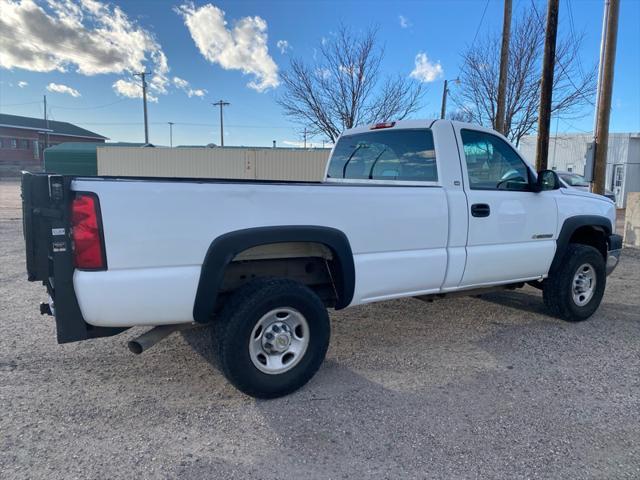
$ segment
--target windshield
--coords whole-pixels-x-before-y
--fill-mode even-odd
[[[421,181],[437,181],[437,173],[435,152],[432,132],[428,129],[397,129],[399,130],[375,131],[341,137],[334,149],[328,173],[328,178],[353,179],[390,180]]]
[[[584,177],[578,174],[570,173],[560,173],[559,175],[569,186],[576,187],[588,187],[589,183],[585,181]]]

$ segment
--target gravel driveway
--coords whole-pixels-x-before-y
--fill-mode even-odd
[[[446,299],[429,304],[414,300],[395,301],[332,313],[333,341],[325,363],[315,378],[299,392],[279,400],[257,401],[241,394],[227,384],[213,361],[206,330],[177,333],[141,356],[131,355],[125,341],[144,330],[136,329],[115,337],[57,346],[53,319],[38,315],[38,303],[46,299],[43,286],[26,282],[17,184],[0,181],[0,479],[117,478],[260,478],[264,479],[367,478],[575,478],[640,479],[640,250],[625,250],[621,267],[611,276],[601,308],[590,321],[572,325],[545,315],[539,291],[529,288],[475,298]]]

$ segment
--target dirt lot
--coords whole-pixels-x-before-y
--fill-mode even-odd
[[[602,307],[590,321],[571,325],[545,315],[539,292],[531,288],[476,298],[450,299],[428,304],[412,299],[350,309],[332,316],[333,337],[327,360],[316,377],[303,390],[280,400],[257,401],[242,395],[228,385],[213,362],[205,331],[176,334],[139,357],[130,354],[125,341],[142,329],[111,338],[57,346],[53,320],[38,314],[38,304],[45,299],[43,287],[26,282],[17,183],[0,182],[0,479],[26,478],[261,478],[265,479],[366,478],[640,478],[640,250],[625,250],[621,267],[611,276]]]

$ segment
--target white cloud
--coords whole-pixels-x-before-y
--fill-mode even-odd
[[[278,40],[276,44],[277,48],[280,50],[281,54],[285,54],[292,48],[288,41],[286,40]]]
[[[197,9],[193,3],[186,3],[174,10],[181,15],[200,53],[211,63],[220,65],[224,70],[239,70],[246,74],[253,75],[255,79],[247,83],[249,87],[260,92],[279,86],[278,67],[269,54],[267,43],[267,22],[259,16],[241,18],[234,23],[233,27],[227,28],[224,11],[209,3]]]
[[[124,97],[133,98],[143,98],[142,86],[136,80],[130,80],[118,79],[112,86],[115,92],[119,95]],[[158,97],[152,93],[148,90],[147,93],[147,100],[151,102],[158,103]]]
[[[28,86],[28,82],[24,81],[19,81],[17,84],[19,88],[26,88],[24,87]]]
[[[181,88],[186,88],[189,86],[189,82],[183,79],[176,76],[177,77],[173,77],[173,82],[176,87]]]
[[[436,80],[444,75],[444,71],[440,63],[440,62],[433,63],[428,60],[426,53],[419,52],[415,58],[415,68],[410,74],[411,77],[425,83],[432,82]]]
[[[411,27],[412,25],[408,18],[403,15],[399,15],[398,17],[401,28],[405,29]]]
[[[193,89],[188,81],[179,77],[174,76],[172,80],[174,85],[178,88],[181,89],[190,97],[196,96],[197,97],[203,97],[208,91],[204,89]]]
[[[153,73],[149,80],[149,88],[158,94],[166,93],[167,74],[169,69],[165,56],[152,34],[129,19],[119,6],[105,4],[97,0],[83,0],[79,3],[68,0],[48,0],[40,6],[32,0],[21,1],[0,0],[0,37],[3,45],[0,49],[0,67],[9,69],[18,68],[37,72],[66,71],[73,70],[84,75],[109,74],[129,74],[150,69]]]
[[[48,91],[53,92],[71,95],[73,97],[80,97],[81,95],[77,90],[73,88],[63,84],[49,83],[46,88]]]
[[[207,90],[203,89],[190,89],[187,93],[187,94],[190,98],[191,96],[202,97],[207,93]]]

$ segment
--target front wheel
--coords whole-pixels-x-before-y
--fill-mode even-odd
[[[580,244],[570,244],[562,260],[560,267],[544,281],[543,290],[543,298],[546,305],[552,313],[565,320],[575,322],[585,320],[591,316],[599,307],[604,293],[606,282],[606,269],[604,259],[601,253],[593,247]]]
[[[326,308],[314,292],[302,284],[286,279],[259,279],[240,288],[229,300],[216,320],[219,328],[215,329],[221,368],[227,379],[237,388],[248,395],[258,398],[273,398],[285,395],[299,389],[311,379],[323,361],[328,347],[330,335],[330,325]]]

